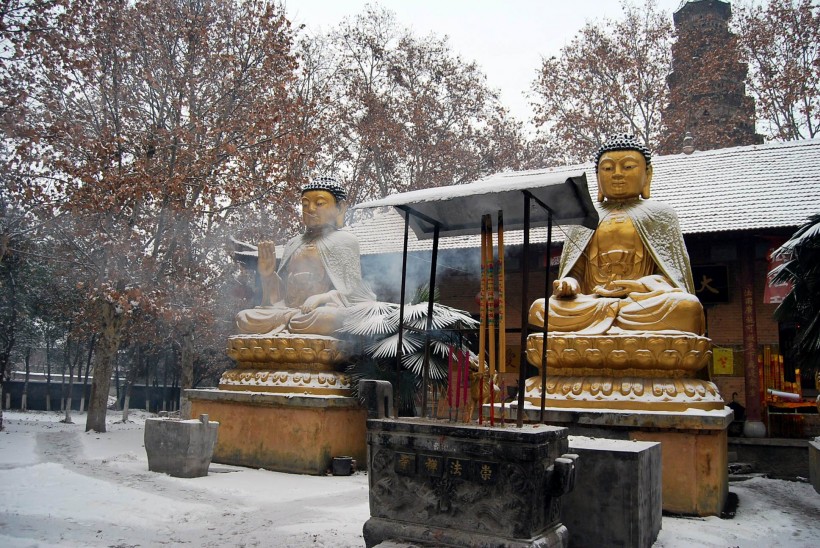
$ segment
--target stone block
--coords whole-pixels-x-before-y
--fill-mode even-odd
[[[199,420],[181,420],[162,418],[148,418],[145,423],[144,442],[150,471],[165,473],[175,477],[189,478],[207,476],[217,437],[219,423],[208,419],[208,415],[202,414]]]
[[[566,547],[567,530],[561,522],[560,498],[574,486],[577,455],[569,454],[566,429],[541,425],[528,425],[521,429],[513,427],[486,427],[420,419],[370,419],[368,423],[368,466],[371,517],[364,526],[365,543],[369,548],[389,540],[435,546],[469,546],[517,548]]]
[[[547,409],[544,416],[547,424],[567,426],[570,435],[661,443],[663,511],[672,513],[697,516],[720,515],[728,495],[728,441],[727,430],[734,413],[728,408],[709,411],[690,409],[685,412],[663,411],[639,411],[576,409]],[[539,421],[539,411],[536,407],[527,405],[524,410],[527,421]],[[510,413],[515,416],[517,409],[511,404]],[[740,456],[744,462],[751,462]]]
[[[592,438],[580,436],[569,436],[569,450],[579,455],[575,489],[562,498],[562,520],[570,532],[569,547],[603,546],[620,547],[651,547],[661,529],[662,517],[661,443]]]
[[[373,418],[378,419],[392,416],[393,400],[392,384],[387,381],[363,379],[359,381],[358,389],[359,397],[368,413],[368,418]]]
[[[810,481],[816,492],[820,493],[820,436],[809,441],[809,465]]]

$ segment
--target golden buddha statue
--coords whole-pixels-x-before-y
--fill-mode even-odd
[[[361,276],[358,241],[352,233],[341,230],[346,209],[346,191],[331,178],[322,176],[302,188],[302,212],[305,232],[289,240],[285,247],[280,265],[277,271],[274,241],[262,241],[258,247],[258,270],[262,287],[262,305],[242,311],[236,317],[238,329],[243,333],[261,334],[281,331],[296,334],[332,335],[343,325],[346,308],[357,303],[375,300],[375,295],[365,286]]]
[[[645,402],[663,401],[669,409],[692,400],[679,394],[697,393],[696,401],[705,398],[713,408],[714,385],[690,378],[706,365],[711,354],[709,340],[703,336],[705,325],[703,309],[694,292],[690,263],[676,215],[669,206],[649,199],[653,172],[650,151],[631,136],[622,135],[607,141],[599,150],[596,156],[599,224],[595,230],[573,225],[567,232],[557,278],[550,299],[537,299],[530,308],[529,323],[542,328],[546,317],[548,330],[547,361],[551,388],[571,397],[568,405],[561,396],[558,405],[642,407]],[[536,333],[528,339],[528,361],[540,368],[543,334]],[[533,378],[528,385],[528,400],[540,400],[540,379]],[[657,383],[659,398],[644,396],[647,387],[652,391]]]
[[[649,200],[652,175],[651,156],[647,149],[635,141],[623,139],[608,142],[599,152],[596,159],[600,208],[600,223],[595,231],[576,226],[567,237],[557,279],[553,284],[553,295],[549,300],[548,331],[599,334],[623,330],[644,331],[676,330],[700,334],[704,333],[704,318],[702,306],[695,295],[689,261],[676,215],[668,205]],[[538,299],[530,308],[530,324],[543,326],[544,299]]]
[[[333,336],[343,324],[350,306],[376,298],[362,280],[358,241],[352,233],[341,229],[346,208],[346,191],[332,177],[319,177],[302,188],[302,212],[305,232],[290,239],[285,246],[277,269],[274,241],[264,241],[259,244],[257,268],[262,288],[262,302],[260,306],[240,311],[235,318],[240,334],[229,338],[228,355],[237,361],[238,368],[225,373],[219,384],[223,389],[336,394],[349,391],[346,376],[334,370],[347,357],[345,343]]]

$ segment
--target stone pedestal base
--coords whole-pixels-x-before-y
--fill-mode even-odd
[[[523,428],[492,428],[420,419],[372,419],[368,421],[368,467],[371,517],[363,528],[366,545],[370,548],[388,540],[437,546],[526,547],[565,547],[567,540],[567,531],[560,521],[560,497],[573,489],[575,478],[575,455],[566,454],[568,443],[566,429],[540,425],[529,425]]]
[[[566,333],[552,333],[548,335],[546,354],[548,366],[545,388],[545,398],[549,407],[596,409],[621,409],[654,411],[721,410],[725,406],[716,386],[711,382],[694,377],[711,359],[711,343],[708,338],[681,332],[625,332],[617,334],[585,335]],[[529,363],[541,369],[543,350],[543,333],[530,334],[527,340],[527,356]],[[540,375],[527,379],[525,396],[528,403],[538,406],[541,398],[542,380]]]
[[[820,436],[809,441],[809,461],[810,481],[815,490],[820,494]]]
[[[214,420],[220,422],[219,435],[212,460],[216,462],[285,472],[323,475],[331,466],[332,457],[350,456],[364,464],[366,456],[366,412],[355,398],[334,396],[290,395],[219,390],[186,390],[186,395],[191,402],[191,412],[194,417],[206,413]]]
[[[690,410],[682,412],[664,411],[630,411],[579,409],[553,409],[545,410],[545,420],[548,424],[567,427],[572,435],[601,438],[661,442],[663,510],[672,513],[701,516],[721,514],[728,492],[728,441],[727,430],[734,413],[728,408],[712,411]],[[527,404],[525,410],[527,421],[538,422],[541,409]],[[516,416],[517,408],[513,404],[509,408],[512,415]]]
[[[286,333],[256,335],[244,334],[229,337],[227,353],[236,363],[236,368],[225,372],[219,382],[219,390],[263,392],[282,394],[305,394],[325,396],[348,396],[352,394],[349,376],[342,371],[348,357],[348,344],[332,337],[317,335],[297,335]]]
[[[263,392],[286,394],[306,394],[324,396],[350,396],[352,392],[349,377],[346,373],[331,371],[303,371],[236,368],[225,372],[221,377],[219,386],[220,390]]]
[[[713,382],[698,379],[659,377],[660,378],[555,376],[550,375],[546,382],[546,406],[553,407],[663,411],[683,411],[687,409],[712,410],[722,410],[725,404]],[[540,406],[542,379],[538,377],[532,377],[526,380],[526,401],[534,406]]]

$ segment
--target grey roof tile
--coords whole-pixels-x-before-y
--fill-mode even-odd
[[[814,139],[695,152],[690,155],[681,154],[653,157],[654,172],[651,191],[653,198],[671,205],[678,214],[684,234],[710,233],[800,226],[811,214],[820,212],[820,139]],[[392,208],[360,213],[358,220],[349,227],[359,237],[362,254],[402,252],[404,221]],[[576,173],[581,170],[586,172],[593,201],[598,190],[593,164],[587,164],[504,174],[510,178],[533,173]],[[479,247],[479,239],[478,235],[441,238],[440,249]],[[417,241],[411,230],[408,246],[411,251],[429,250],[432,246],[432,240]],[[505,245],[521,245],[523,237],[521,231],[505,233]],[[546,242],[546,228],[532,230],[531,242]],[[553,241],[563,241],[560,227],[554,227]]]

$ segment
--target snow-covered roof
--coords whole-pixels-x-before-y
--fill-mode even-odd
[[[820,139],[814,139],[695,152],[689,155],[682,154],[653,157],[654,174],[651,189],[652,198],[667,203],[677,211],[684,234],[692,234],[796,227],[805,222],[811,214],[820,212]],[[404,219],[390,206],[363,213],[361,219],[349,227],[359,238],[362,255],[401,252],[403,247]],[[548,169],[500,174],[498,181],[534,176],[570,177],[585,171],[592,199],[597,192],[597,181],[593,163]],[[447,249],[479,247],[478,235],[441,238],[439,249]],[[410,251],[430,250],[432,244],[430,240],[419,241],[411,231],[408,244]],[[510,231],[505,234],[505,245],[520,245],[522,241],[521,231]],[[530,242],[546,242],[546,228],[537,228],[530,232]],[[553,241],[563,241],[562,229],[558,225],[553,232]]]
[[[545,226],[550,215],[555,223],[578,224],[593,228],[598,224],[598,216],[590,198],[585,174],[581,169],[569,176],[542,170],[536,171],[499,173],[469,184],[426,189],[402,193],[357,205],[357,209],[393,206],[404,216],[410,215],[410,225],[417,237],[424,239],[432,237],[437,227],[441,236],[475,235],[481,233],[481,217],[485,214],[495,215],[502,211],[505,229],[523,229],[526,221],[530,227]]]

